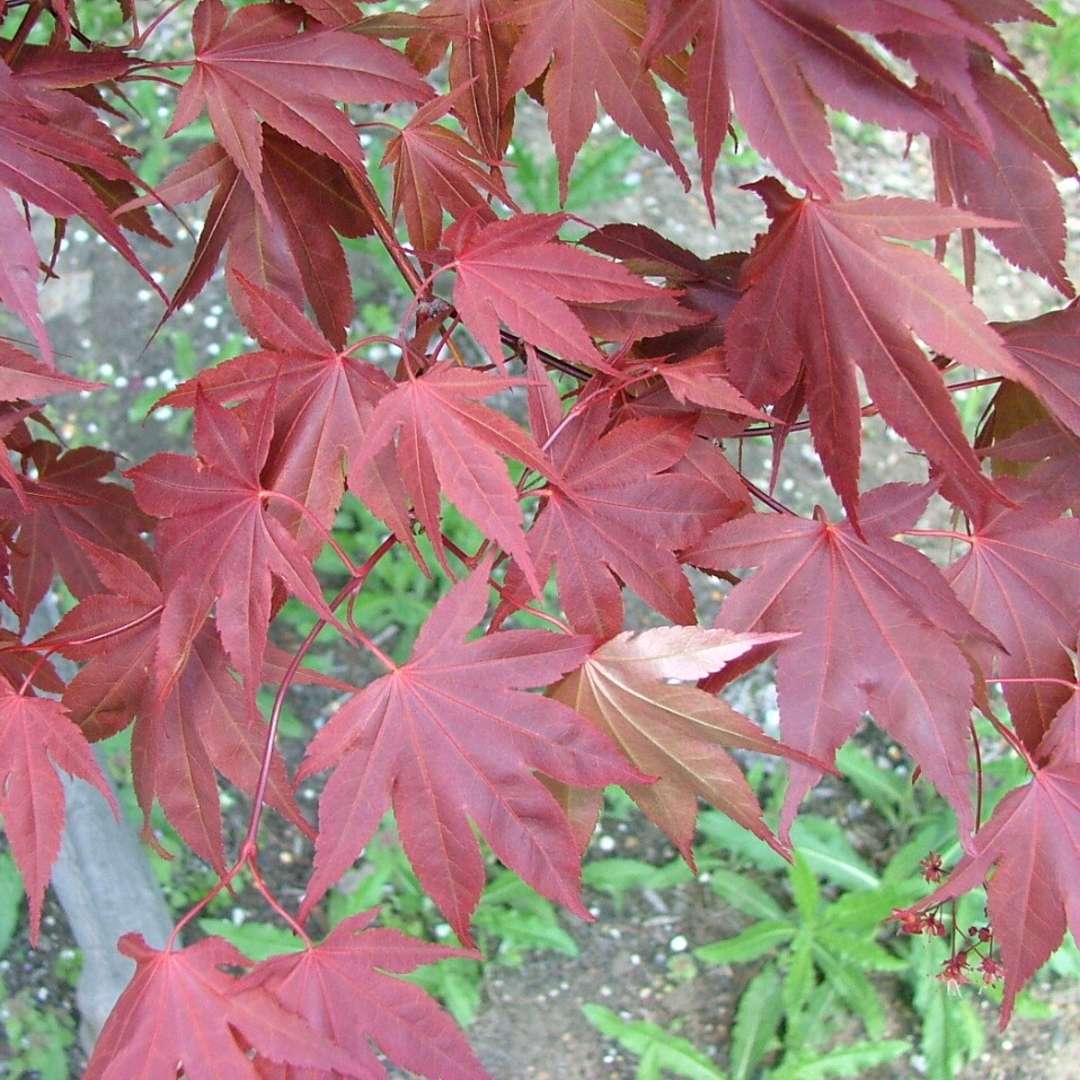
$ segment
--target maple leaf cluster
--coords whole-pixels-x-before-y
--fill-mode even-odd
[[[131,727],[131,772],[148,842],[154,804],[221,881],[180,923],[245,873],[297,935],[297,951],[254,965],[217,937],[156,950],[131,934],[118,945],[137,970],[99,1039],[88,1077],[386,1076],[377,1051],[423,1077],[479,1077],[485,1073],[453,1022],[418,988],[393,976],[462,951],[424,945],[356,915],[314,941],[321,899],[362,853],[389,808],[417,877],[465,947],[486,876],[481,842],[535,889],[586,919],[579,870],[608,785],[620,785],[690,863],[701,798],[786,856],[797,808],[868,714],[955,810],[963,859],[903,925],[914,933],[940,903],[985,884],[1005,981],[1003,1023],[1019,990],[1080,920],[1080,707],[1073,661],[1080,625],[1080,307],[1065,268],[1065,214],[1054,177],[1078,178],[1037,89],[999,25],[1046,18],[1025,0],[888,0],[433,0],[418,13],[367,10],[354,0],[173,4],[146,27],[122,1],[128,44],[98,46],[81,33],[77,1],[6,7],[0,66],[0,299],[33,342],[0,342],[0,600],[11,619],[0,635],[0,814],[29,897],[33,938],[64,824],[60,769],[110,792],[89,745]],[[82,217],[159,292],[130,237],[167,244],[148,211],[207,200],[190,264],[165,302],[162,322],[198,295],[222,263],[234,310],[258,347],[203,371],[158,402],[194,412],[193,455],[159,453],[118,475],[115,454],[60,444],[42,402],[55,395],[98,388],[58,369],[37,302],[70,217]],[[686,102],[707,210],[715,217],[714,171],[733,122],[776,171],[751,184],[770,220],[751,252],[702,256],[632,222],[585,230],[567,214],[524,213],[513,199],[504,160],[525,95],[546,113],[564,198],[598,109],[690,186],[659,83]],[[934,199],[847,196],[831,142],[826,107],[929,141]],[[404,662],[389,657],[343,606],[397,546],[449,584]],[[170,136],[206,114],[214,137],[149,189],[108,121],[126,113],[125,83],[177,76]],[[396,336],[350,338],[356,313],[344,239],[377,236],[413,294]],[[1025,322],[991,323],[974,302],[977,234],[1068,302]],[[313,871],[299,912],[288,913],[260,878],[257,837],[265,804],[313,842]],[[306,679],[346,695],[292,777],[274,743],[284,693]],[[973,804],[973,712],[980,711],[1032,774],[982,823]],[[844,516],[800,516],[773,495],[789,434],[806,429]],[[860,486],[864,418],[876,414],[927,463],[925,483]],[[719,696],[726,685],[768,658],[775,662],[781,738],[769,736]],[[315,674],[301,663],[326,624],[382,668],[364,687]],[[775,833],[731,750],[787,760],[791,782]],[[387,540],[355,566],[331,535],[346,491],[386,525]],[[292,656],[273,645],[270,626],[289,596],[315,613],[316,629]],[[223,842],[219,776],[251,797],[251,822],[237,852]],[[59,580],[76,601],[53,630],[30,641],[29,616]],[[191,17],[191,56],[158,60],[154,34],[182,11]],[[712,626],[700,623],[691,582],[699,570],[730,584]],[[772,440],[773,489],[749,481],[738,448],[756,437]],[[958,389],[997,385],[974,440],[952,402]],[[464,552],[445,531],[448,503],[480,530],[481,549]],[[313,564],[329,543],[349,582],[329,600]],[[315,823],[296,804],[296,784],[328,772]],[[963,547],[939,564],[912,541],[929,532]],[[366,155],[356,125],[391,129],[378,163]],[[628,630],[628,590],[664,624]],[[30,225],[51,218],[57,242],[45,261]],[[963,521],[952,529],[919,530],[929,508]],[[958,232],[963,283],[941,260]],[[58,653],[80,666],[66,685],[49,660]],[[385,168],[393,194],[384,208],[371,175]],[[264,683],[280,687],[269,718],[257,704]]]

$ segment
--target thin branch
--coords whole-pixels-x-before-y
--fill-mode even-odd
[[[799,516],[796,512],[756,485],[744,475],[740,473],[740,478],[743,484],[751,494],[776,512],[795,516]]]
[[[235,862],[209,892],[196,903],[176,924],[166,944],[166,950],[171,949],[182,929],[228,887],[245,867],[251,870],[254,884],[272,908],[306,943],[311,944],[302,927],[279,903],[263,881],[258,864],[258,832],[264,807],[284,699],[304,658],[327,623],[326,618],[319,618],[290,661],[275,697],[265,738],[259,776],[256,785],[247,829]],[[333,611],[363,586],[367,578],[381,560],[398,542],[395,536],[388,536],[375,550],[328,605]]]

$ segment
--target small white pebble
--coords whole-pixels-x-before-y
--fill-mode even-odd
[[[144,303],[148,302],[154,295],[149,289],[139,289],[136,294],[136,297],[139,302]]]
[[[214,329],[218,327],[220,319],[214,315],[207,315],[202,319],[203,326],[209,329]]]
[[[629,959],[632,966],[639,966],[641,963],[641,956],[635,953],[630,955]]]
[[[36,996],[39,1001],[44,1002],[48,1000],[49,996],[49,990],[45,987],[41,987],[36,992]]]
[[[611,987],[606,985],[602,985],[599,992],[602,997],[611,997],[613,992]]]
[[[670,950],[675,953],[683,953],[688,947],[688,941],[686,937],[682,935],[678,935],[673,938],[669,944]]]
[[[85,243],[90,239],[90,235],[85,229],[76,229],[73,235],[73,238],[76,243]]]
[[[600,849],[605,852],[610,852],[614,850],[616,846],[616,842],[613,836],[604,835],[599,838],[598,845]]]
[[[128,386],[129,380],[124,376],[119,376],[115,379],[114,384],[115,386],[122,389]]]

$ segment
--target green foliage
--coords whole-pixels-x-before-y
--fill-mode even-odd
[[[783,1003],[780,992],[780,978],[774,969],[767,967],[751,980],[739,1000],[729,1053],[733,1080],[749,1080],[773,1043],[783,1018]]]
[[[7,1080],[36,1077],[40,1080],[68,1080],[68,1051],[75,1043],[75,1021],[69,1013],[50,1004],[42,1004],[28,986],[10,997],[0,980],[0,1021],[7,1044],[6,1058],[3,1064],[3,1074]]]
[[[612,129],[589,141],[577,159],[572,186],[566,205],[560,206],[557,161],[548,153],[537,154],[526,140],[514,139],[507,159],[514,166],[509,172],[509,184],[512,192],[525,209],[533,212],[554,213],[564,209],[582,214],[600,205],[609,206],[614,199],[631,194],[641,182],[641,176],[634,168],[640,161],[640,152],[633,140]]]
[[[867,974],[900,970],[905,964],[875,942],[879,927],[892,908],[894,897],[889,889],[866,892],[859,859],[842,873],[837,868],[844,865],[838,847],[826,865],[838,877],[856,883],[856,891],[844,892],[835,900],[827,899],[808,859],[800,852],[788,870],[788,886],[794,906],[783,910],[762,892],[740,905],[767,914],[740,934],[697,948],[694,955],[708,964],[736,964],[761,959],[779,975],[787,1045],[801,1049],[829,1031],[821,1029],[810,1003],[830,994],[846,1012],[858,1018],[871,1038],[880,1040],[885,1026],[885,1007]],[[720,876],[718,892],[735,900],[734,881]]]
[[[4,851],[0,856],[0,954],[5,952],[13,939],[18,922],[20,906],[24,893],[21,876],[11,856]]]
[[[897,934],[887,924],[892,909],[909,905],[928,892],[919,864],[931,851],[941,852],[947,867],[959,857],[953,815],[945,804],[900,768],[888,768],[864,746],[852,742],[838,753],[838,765],[864,804],[887,824],[892,845],[883,858],[870,860],[857,852],[842,825],[832,818],[804,813],[792,828],[796,857],[792,865],[716,811],[702,811],[697,856],[702,880],[719,899],[751,920],[744,930],[693,950],[697,962],[708,965],[754,965],[755,971],[739,998],[726,1059],[731,1080],[798,1080],[861,1075],[909,1053],[929,1080],[952,1078],[983,1051],[986,1025],[970,991],[959,995],[937,977],[949,950],[942,940]],[[635,859],[611,858],[585,865],[585,882],[625,904],[634,889],[665,890],[690,879],[681,859],[657,866]],[[589,1018],[605,1033],[641,1058],[639,1076],[661,1076],[652,1060],[666,1037],[686,1046],[678,1035],[601,1010]],[[985,762],[984,821],[1005,791],[1023,782],[1023,767],[1010,757]],[[887,1037],[884,989],[908,1000],[916,1015],[915,1042]],[[1070,943],[1057,953],[1047,969],[1067,978],[1080,978],[1080,951]],[[978,892],[957,904],[956,923],[964,927],[985,921],[985,897]],[[1049,1014],[1029,993],[1019,996],[1017,1014],[1036,1018]],[[625,810],[618,798],[607,798],[607,815],[618,820]],[[1000,999],[999,988],[978,987],[990,1003]],[[759,794],[768,805],[766,777],[757,775]],[[852,1023],[860,1024],[867,1038],[852,1042]]]
[[[660,866],[636,859],[612,857],[586,863],[583,867],[583,882],[588,886],[612,897],[617,912],[621,911],[628,894],[636,890],[651,889],[656,891],[693,880],[693,875],[683,860],[675,860]]]
[[[707,1057],[686,1040],[652,1023],[641,1021],[625,1021],[613,1012],[597,1004],[585,1004],[583,1010],[588,1019],[604,1036],[617,1042],[640,1059],[635,1076],[637,1080],[658,1080],[665,1075],[684,1077],[690,1080],[727,1080],[727,1075],[715,1067]]]

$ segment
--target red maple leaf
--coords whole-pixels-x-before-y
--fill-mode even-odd
[[[197,150],[159,183],[154,192],[168,206],[190,202],[214,191],[188,270],[169,303],[163,320],[196,297],[207,283],[227,246],[227,280],[234,304],[241,308],[242,298],[232,286],[238,275],[281,293],[300,306],[306,297],[322,330],[336,347],[343,347],[354,306],[348,270],[339,236],[354,238],[370,233],[371,221],[360,204],[344,169],[332,160],[305,147],[264,125],[262,131],[262,171],[265,205],[259,205],[248,182],[221,145],[213,142]],[[128,208],[149,205],[154,199],[147,197],[128,204]]]
[[[483,167],[491,164],[461,136],[436,121],[448,114],[465,90],[424,104],[387,146],[382,163],[394,165],[393,218],[403,211],[409,238],[420,254],[433,253],[442,239],[444,211],[456,220],[471,212],[481,221],[495,221],[495,216],[487,200],[493,196],[510,206],[512,201],[499,174]]]
[[[342,28],[350,28],[360,21],[361,17],[358,8],[358,0],[298,0],[298,4],[311,16],[327,27]]]
[[[4,190],[41,208],[46,214],[62,219],[80,215],[120,252],[160,295],[161,290],[142,265],[100,194],[94,189],[93,182],[137,184],[137,179],[123,159],[130,152],[98,121],[92,108],[73,94],[36,85],[33,78],[21,79],[0,59],[0,168],[0,236],[6,253],[0,273],[0,301],[12,307],[34,335],[45,360],[51,360],[51,349],[39,314],[35,284],[39,260],[27,220]]]
[[[410,660],[367,686],[341,708],[310,744],[297,779],[334,767],[320,801],[320,825],[314,869],[301,914],[306,914],[354,861],[392,802],[403,846],[424,888],[440,907],[460,940],[470,945],[469,921],[483,889],[485,872],[472,823],[488,841],[498,857],[537,890],[587,919],[580,895],[579,853],[567,819],[533,770],[578,787],[593,787],[647,779],[628,766],[608,740],[564,705],[521,690],[548,685],[584,660],[590,646],[585,639],[532,630],[505,631],[464,641],[487,609],[490,557],[440,601],[422,628]]]
[[[248,709],[241,688],[228,668],[218,634],[210,623],[198,630],[164,699],[159,701],[155,661],[165,602],[157,580],[119,552],[82,544],[107,591],[84,598],[37,646],[54,648],[83,665],[64,691],[63,704],[91,742],[106,738],[135,723],[131,745],[134,786],[147,830],[155,800],[192,850],[221,873],[225,870],[221,812],[215,769],[248,795],[256,789],[266,737],[266,725]],[[266,796],[267,802],[300,830],[310,830],[295,802],[282,757],[274,753]]]
[[[785,635],[740,634],[694,627],[657,627],[635,634],[623,632],[594,649],[580,669],[567,676],[551,690],[551,695],[597,725],[641,772],[658,777],[655,783],[623,786],[645,814],[661,828],[691,866],[699,796],[786,856],[791,854],[766,825],[757,798],[727,749],[735,748],[783,756],[820,768],[821,764],[763,734],[759,728],[720,699],[689,684],[705,678],[756,647],[777,641]],[[593,825],[602,805],[602,794],[589,792],[593,806]]]
[[[1035,750],[1068,695],[1068,690],[1051,680],[1072,678],[1072,665],[1067,650],[1080,632],[1080,521],[1061,514],[1061,502],[1053,498],[1033,498],[1031,488],[1018,481],[1003,482],[1003,490],[1020,504],[1017,509],[994,507],[967,537],[971,550],[946,569],[945,574],[964,606],[1004,645],[1005,654],[983,644],[972,651],[986,675],[1051,681],[1009,684],[1003,687],[1013,725],[1031,752]]]
[[[888,538],[915,525],[926,504],[931,488],[894,484],[864,495],[860,523],[865,540],[850,525],[781,514],[749,514],[718,528],[684,555],[693,564],[719,571],[760,565],[760,571],[734,588],[721,607],[718,626],[735,631],[795,631],[800,635],[779,645],[777,681],[784,743],[826,761],[855,731],[865,712],[904,746],[958,814],[961,836],[967,837],[974,825],[969,789],[968,730],[973,691],[972,671],[961,649],[974,642],[997,643],[958,602],[938,569],[918,551]],[[781,820],[781,836],[786,838],[799,803],[821,773],[812,767],[795,762]]]
[[[161,452],[129,472],[140,507],[162,519],[156,529],[166,601],[157,661],[164,691],[178,673],[188,650],[216,599],[216,622],[229,657],[242,676],[252,700],[260,681],[271,608],[272,575],[280,579],[289,591],[336,625],[311,566],[296,540],[267,509],[272,492],[260,480],[272,443],[276,394],[273,385],[260,401],[246,405],[247,419],[197,392],[194,442],[198,458]]]
[[[979,229],[1012,264],[1037,273],[1068,298],[1076,294],[1065,270],[1066,240],[1065,210],[1050,169],[1062,177],[1077,177],[1077,168],[1055,131],[1046,106],[1031,86],[995,72],[989,55],[977,49],[970,56],[962,50],[934,67],[928,77],[956,96],[952,100],[955,111],[965,110],[976,122],[985,147],[974,147],[946,136],[933,140],[932,150],[938,198],[984,216],[1017,223],[1015,228],[1003,229],[984,226]],[[942,43],[917,43],[915,48],[940,50]]]
[[[12,346],[4,341],[0,341],[0,401],[32,401],[56,394],[98,389],[102,384],[83,381],[60,372],[42,363],[29,354]],[[0,197],[0,207],[5,202]]]
[[[120,551],[145,566],[150,553],[138,533],[150,529],[150,520],[140,513],[129,490],[104,479],[115,469],[115,455],[88,446],[66,451],[53,443],[36,439],[25,451],[37,473],[36,479],[21,479],[21,496],[0,490],[0,514],[17,525],[11,550],[12,581],[20,616],[24,625],[58,573],[76,598],[101,591],[96,571],[77,538]]]
[[[258,965],[240,985],[263,989],[290,1012],[303,1018],[324,1038],[347,1051],[366,1077],[385,1078],[389,1075],[372,1050],[372,1043],[395,1064],[430,1080],[483,1080],[487,1076],[460,1029],[425,991],[393,975],[408,973],[420,966],[448,958],[475,956],[472,952],[427,944],[390,929],[370,929],[376,910],[344,918],[323,941],[300,952],[269,958]]]
[[[566,424],[555,438],[537,433],[549,445],[548,485],[541,490],[542,506],[528,534],[528,550],[540,581],[546,581],[554,564],[560,600],[574,630],[607,639],[623,627],[622,583],[674,622],[694,623],[694,602],[689,583],[674,553],[694,542],[727,508],[716,492],[695,476],[669,472],[686,457],[694,437],[696,415],[629,420],[609,428],[609,407],[598,399]],[[520,579],[512,574],[506,584],[516,594]],[[549,410],[559,416],[556,397]]]
[[[86,740],[59,702],[20,694],[6,679],[0,679],[0,812],[11,851],[23,880],[30,907],[30,936],[32,944],[37,945],[44,893],[59,851],[65,818],[65,791],[56,771],[58,767],[96,787],[119,816],[119,807]]]
[[[0,263],[0,302],[17,315],[32,334],[44,358],[51,363],[52,349],[39,310],[37,283],[39,255],[28,225],[15,200],[6,192],[0,190],[0,238],[5,254]]]
[[[1040,316],[1020,322],[995,324],[1015,362],[1025,372],[1025,382],[1059,421],[1075,435],[1080,435],[1080,301],[1075,301],[1065,308],[1047,312]]]
[[[1034,488],[1061,501],[1066,506],[1080,513],[1080,437],[1072,434],[1051,419],[1026,426],[982,451],[995,467],[1020,471]]]
[[[406,492],[439,557],[444,560],[440,524],[439,489],[493,541],[522,563],[535,586],[521,523],[521,512],[517,492],[499,455],[513,458],[540,472],[548,464],[529,436],[504,415],[477,402],[512,385],[510,381],[495,375],[459,367],[447,360],[426,371],[421,377],[405,380],[379,402],[365,436],[367,452],[374,455],[392,442],[397,431],[396,452],[400,478],[393,489],[380,489],[376,483],[386,470],[377,475],[354,470],[349,476],[349,488],[392,525],[402,539],[408,533],[408,516],[399,500]]]
[[[649,0],[649,30],[642,50],[647,59],[666,57],[694,42],[689,67],[687,93],[701,160],[704,192],[713,215],[712,181],[715,165],[732,120],[731,100],[752,144],[794,182],[818,194],[834,198],[841,196],[824,104],[881,125],[910,132],[937,133],[942,127],[945,111],[928,95],[909,88],[844,30],[877,32],[930,25],[936,34],[951,35],[961,41],[982,36],[978,27],[939,4],[933,19],[910,10],[898,15],[899,5],[843,3],[840,8],[823,0]],[[868,9],[890,9],[885,15]]]
[[[288,5],[258,3],[230,13],[221,0],[201,0],[193,16],[192,33],[196,51],[194,68],[180,95],[168,135],[187,127],[206,108],[218,139],[239,170],[268,218],[272,216],[263,181],[262,121],[294,141],[347,167],[363,169],[363,158],[354,128],[337,106],[338,101],[361,103],[423,102],[434,94],[402,55],[374,40],[338,29],[302,29],[302,12]]]
[[[518,33],[509,18],[518,0],[432,0],[418,14],[405,54],[421,72],[426,74],[436,67],[449,47],[451,51],[448,73],[451,91],[455,94],[455,111],[473,144],[489,160],[498,161],[508,148],[513,128],[516,95],[506,86],[507,66]]]
[[[160,400],[158,406],[194,407],[199,392],[223,404],[256,401],[275,388],[273,424],[274,440],[261,476],[264,483],[302,503],[315,519],[329,526],[340,503],[347,469],[358,475],[387,464],[388,454],[372,453],[365,437],[373,408],[395,387],[389,377],[359,356],[337,351],[283,295],[270,293],[236,273],[233,292],[243,299],[244,320],[265,350],[237,357],[204,371]],[[273,512],[296,534],[305,548],[321,546],[321,533],[293,507],[277,505]]]
[[[741,252],[722,253],[707,259],[703,259],[652,230],[639,225],[614,224],[602,227],[582,239],[581,244],[616,259],[638,275],[664,277],[669,285],[679,290],[677,301],[686,315],[693,318],[683,328],[675,329],[648,342],[637,350],[643,355],[675,359],[687,359],[723,345],[725,325],[739,298],[738,278],[747,256]]]
[[[618,265],[556,240],[557,232],[567,219],[564,215],[519,214],[510,219],[483,225],[473,218],[461,220],[446,232],[445,242],[453,257],[444,266],[457,272],[452,299],[463,322],[492,359],[501,364],[504,358],[499,333],[499,321],[534,347],[548,349],[569,360],[595,367],[603,366],[603,358],[567,302],[648,301],[665,294]]]
[[[364,1079],[371,1074],[346,1050],[324,1038],[304,1020],[282,1007],[268,991],[258,986],[248,988],[236,977],[220,968],[247,968],[250,961],[219,937],[208,937],[187,948],[155,950],[138,934],[126,934],[118,944],[119,951],[136,962],[136,971],[106,1022],[83,1077],[89,1080],[174,1080],[179,1070],[191,1080],[220,1080],[224,1077],[253,1080],[259,1075],[247,1052],[251,1046],[267,1060]]]
[[[542,77],[542,95],[559,163],[560,195],[565,203],[572,163],[596,123],[596,97],[612,119],[643,147],[658,152],[689,190],[690,180],[674,147],[664,101],[651,74],[644,69],[638,54],[646,23],[644,8],[638,0],[521,0],[513,5],[512,18],[522,29],[507,69],[504,101]],[[664,77],[670,80],[678,75],[661,66]]]
[[[813,439],[825,471],[851,517],[857,513],[861,420],[857,367],[885,421],[953,478],[957,497],[969,508],[999,496],[980,468],[941,376],[911,335],[953,360],[1026,382],[1024,374],[957,280],[924,253],[883,239],[886,234],[908,240],[935,235],[981,221],[964,212],[904,198],[871,198],[832,203],[793,198],[773,179],[752,185],[765,201],[774,222],[746,265],[743,276],[746,291],[732,313],[726,330],[726,361],[732,382],[756,405],[774,401],[793,385],[805,366],[805,387]]]
[[[1006,969],[1000,1027],[1007,1026],[1017,993],[1036,973],[1062,941],[1067,925],[1075,936],[1080,935],[1080,765],[1074,753],[1080,741],[1080,716],[1075,696],[1062,709],[1048,733],[1037,758],[1045,763],[1036,769],[1030,782],[1009,792],[997,806],[991,820],[975,835],[972,853],[964,855],[946,882],[917,906],[926,910],[977,888],[989,877],[987,892],[991,926]]]

